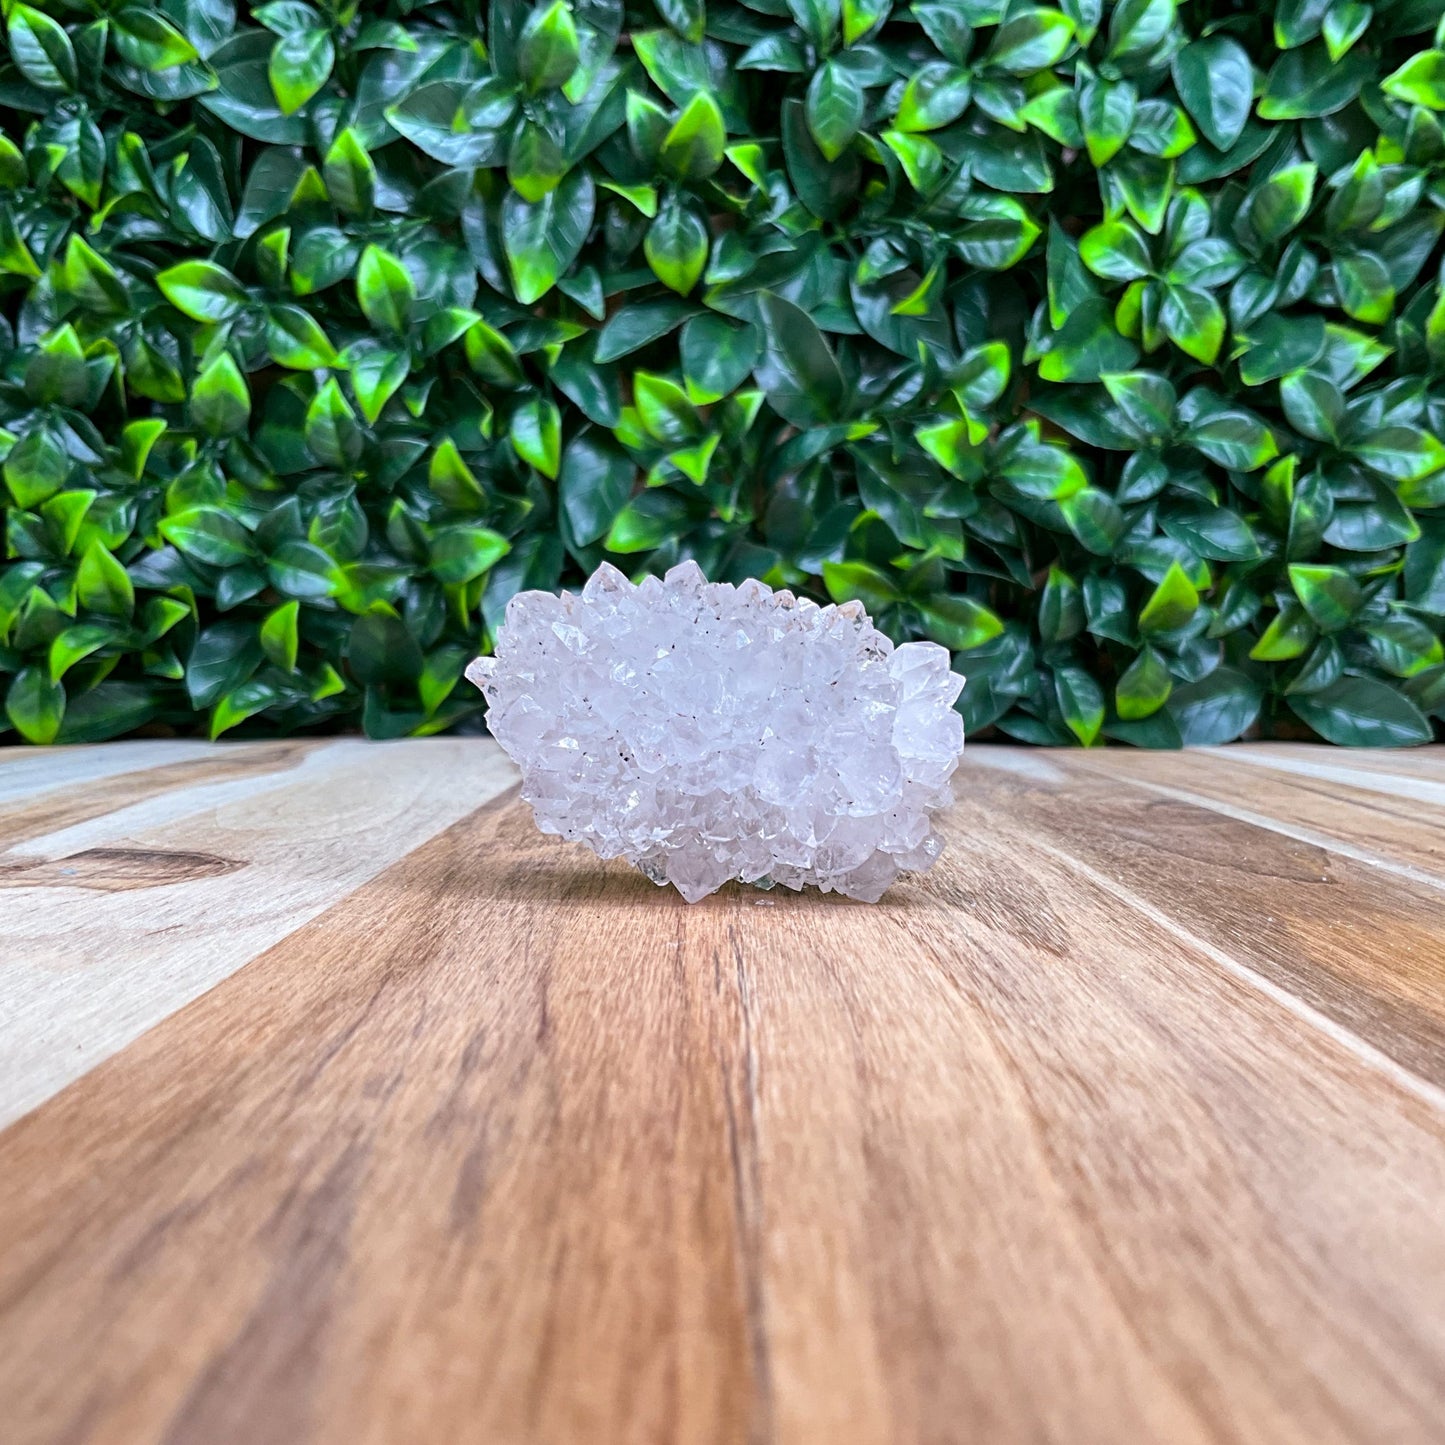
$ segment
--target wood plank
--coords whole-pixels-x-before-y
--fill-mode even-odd
[[[1073,766],[1128,781],[1181,801],[1200,804],[1242,821],[1271,829],[1418,882],[1445,889],[1445,785],[1432,800],[1426,780],[1406,774],[1368,774],[1356,769],[1345,770],[1355,783],[1343,782],[1330,770],[1323,776],[1279,766],[1252,766],[1231,750],[1194,750],[1186,753],[1138,752],[1124,760],[1095,754],[1075,760]],[[1378,777],[1387,786],[1357,786]]]
[[[192,740],[142,740],[101,744],[56,747],[0,746],[0,806],[16,799],[67,786],[75,786],[129,772],[212,755],[215,746]]]
[[[1095,872],[1140,906],[1159,910],[1188,935],[1249,969],[1433,1087],[1445,1087],[1445,915],[1438,887],[1383,872],[1371,864],[1177,798],[1154,793],[1115,770],[1102,776],[1094,757],[1061,751],[1045,758],[1003,758],[976,748],[970,785],[980,804],[1017,817],[1037,843],[1059,849],[1079,869]]]
[[[298,764],[310,752],[327,745],[324,741],[295,739],[277,742],[215,746],[188,744],[179,753],[164,749],[158,752],[148,744],[116,743],[115,767],[103,767],[108,758],[86,757],[66,766],[33,773],[8,760],[0,772],[0,784],[20,773],[30,779],[33,786],[16,790],[0,802],[0,848],[7,849],[172,792],[229,779],[273,774]]]
[[[1066,851],[1117,822],[1104,804],[1121,790],[1035,755],[1009,754],[1005,767],[969,763],[943,864],[875,905],[730,890],[691,909],[630,870],[538,836],[520,805],[498,802],[437,836],[0,1135],[0,1388],[13,1441],[327,1445],[331,1442],[762,1442],[905,1445],[909,1442],[1435,1442],[1445,1410],[1445,1110],[1389,1055],[1185,935],[1161,907],[1123,903],[1110,856],[1086,871]],[[1242,825],[1193,809],[1181,853],[1211,890]],[[1298,892],[1316,861],[1280,834],[1249,828],[1245,862]],[[1344,911],[1335,924],[1364,949],[1381,916]],[[1182,805],[1150,800],[1156,848]],[[1354,986],[1394,995],[1392,979],[1362,970]]]
[[[1313,743],[1249,743],[1217,750],[1248,767],[1264,767],[1363,788],[1371,788],[1405,798],[1418,798],[1441,803],[1441,790],[1445,783],[1445,750],[1440,747],[1413,747],[1409,749],[1340,749]]]
[[[5,957],[0,1032],[0,1125],[38,1103],[460,817],[510,785],[515,775],[495,744],[483,739],[446,739],[426,750],[342,739],[253,750],[213,749],[207,756],[103,780],[93,796],[60,794],[50,805],[53,828],[42,830],[30,803],[12,816],[22,839],[0,855]]]

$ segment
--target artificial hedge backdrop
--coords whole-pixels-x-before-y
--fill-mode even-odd
[[[441,730],[480,707],[459,674],[518,588],[568,585],[608,557],[634,573],[696,556],[708,574],[863,600],[892,634],[934,638],[959,652],[967,726],[1037,742],[1215,743],[1255,730],[1366,744],[1426,741],[1445,706],[1445,300],[1440,273],[1445,176],[1443,0],[1061,1],[1059,8],[994,0],[628,0],[232,4],[230,0],[7,0],[0,84],[0,420],[8,545],[0,579],[0,681],[9,741],[94,740],[152,724],[220,733],[361,724],[376,737]]]

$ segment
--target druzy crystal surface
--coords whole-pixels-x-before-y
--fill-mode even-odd
[[[603,857],[626,856],[657,884],[670,882],[692,903],[731,880],[799,889],[808,884],[874,902],[901,873],[930,868],[942,849],[929,814],[951,800],[949,781],[963,748],[962,719],[952,706],[963,685],[943,647],[927,642],[896,646],[872,625],[858,602],[824,607],[759,583],[709,584],[694,563],[636,584],[605,563],[576,595],[528,591],[509,601],[493,657],[475,660],[466,674],[487,696],[489,729],[523,773],[523,792],[542,831],[585,843]]]

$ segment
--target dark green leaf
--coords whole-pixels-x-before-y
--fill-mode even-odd
[[[596,432],[584,432],[569,443],[562,461],[558,483],[559,497],[574,539],[580,545],[588,545],[606,535],[631,494],[637,468],[625,455]]]
[[[1097,168],[1102,167],[1122,149],[1133,127],[1137,110],[1138,96],[1136,88],[1127,80],[1113,83],[1097,82],[1085,85],[1079,95],[1079,111],[1090,161]]]
[[[1113,7],[1108,32],[1108,55],[1115,60],[1122,60],[1150,52],[1166,37],[1175,21],[1175,0],[1121,0]]]
[[[797,427],[838,418],[847,389],[835,358],[814,322],[796,306],[776,295],[766,294],[759,301],[764,328],[764,352],[754,371],[774,410]]]
[[[637,303],[616,313],[599,332],[595,359],[599,364],[614,361],[637,350],[674,330],[698,308],[684,301],[674,297]]]
[[[224,567],[244,562],[254,554],[254,546],[250,535],[242,523],[218,508],[203,506],[182,511],[162,520],[160,530],[165,539],[190,556],[203,563]]]
[[[186,315],[198,321],[221,322],[235,318],[244,307],[247,299],[245,291],[231,274],[215,264],[204,261],[186,261],[162,272],[157,277],[157,284],[170,302]]]
[[[251,405],[249,389],[242,373],[229,353],[222,352],[197,378],[191,395],[190,411],[194,423],[209,435],[216,437],[228,436],[244,430],[250,417]]]
[[[561,418],[555,403],[545,397],[533,397],[516,409],[511,420],[509,435],[513,447],[522,459],[550,478],[557,478],[561,457]]]
[[[1071,576],[1058,567],[1051,567],[1040,602],[1038,625],[1041,638],[1047,645],[1070,641],[1085,629],[1086,615],[1082,589]]]
[[[1253,72],[1247,52],[1237,41],[1223,34],[1216,34],[1182,47],[1173,60],[1173,75],[1179,96],[1194,121],[1213,146],[1227,153],[1239,138],[1249,117],[1253,99]]]
[[[1175,688],[1166,705],[1170,715],[1178,726],[1182,742],[1190,746],[1215,746],[1238,739],[1255,723],[1263,701],[1262,690],[1248,676],[1232,668],[1220,665],[1199,681]]]
[[[920,616],[927,636],[950,649],[967,651],[983,647],[1003,632],[1004,624],[990,609],[966,596],[939,593],[919,605]]]
[[[697,405],[711,404],[730,394],[746,381],[761,353],[762,340],[757,328],[745,323],[740,325],[718,316],[709,314],[695,317],[685,323],[680,341],[683,372],[690,398]]]
[[[407,269],[397,257],[373,244],[368,246],[361,256],[357,274],[357,299],[363,313],[371,324],[381,330],[400,333],[406,330],[416,294],[415,285]]]
[[[7,11],[7,36],[10,54],[25,79],[43,90],[65,91],[75,88],[77,81],[77,65],[73,47],[65,29],[47,14],[21,3],[15,3]]]
[[[1371,70],[1368,58],[1353,52],[1336,62],[1322,43],[1283,54],[1271,68],[1257,109],[1261,118],[1270,121],[1285,121],[1330,115],[1348,105],[1355,99]]]
[[[1010,18],[995,31],[993,41],[984,59],[993,68],[1009,73],[1023,75],[1047,69],[1063,57],[1073,41],[1074,23],[1060,11],[1037,7],[1018,7],[1011,12]],[[1157,4],[1165,0],[1151,0]]]
[[[1288,698],[1291,710],[1327,741],[1349,746],[1378,747],[1414,746],[1431,741],[1431,725],[1411,700],[1389,685],[1373,678],[1347,675],[1320,691]]]
[[[1040,343],[1043,353],[1039,365],[1040,376],[1047,382],[1094,382],[1109,374],[1124,372],[1138,361],[1139,347],[1118,333],[1113,320],[1113,310],[1103,298],[1091,297],[1073,307],[1060,330]]]
[[[1155,588],[1142,610],[1138,618],[1140,630],[1151,636],[1176,632],[1188,624],[1198,608],[1200,600],[1198,591],[1176,561]]]
[[[607,551],[622,554],[649,551],[674,538],[683,526],[687,508],[682,499],[658,490],[651,490],[629,501],[617,515],[607,533],[603,544]]]
[[[139,7],[126,7],[114,16],[111,23],[117,53],[129,64],[146,71],[161,72],[198,59],[199,53],[193,44],[162,15]]]
[[[1351,574],[1339,567],[1316,565],[1292,564],[1288,570],[1290,581],[1301,603],[1315,624],[1324,632],[1337,631],[1349,622],[1361,604],[1363,593],[1359,584]]]
[[[363,437],[354,413],[335,379],[328,379],[318,392],[306,411],[304,422],[305,445],[319,462],[336,468],[348,468],[360,459]]]
[[[268,355],[279,365],[298,370],[314,370],[338,365],[340,360],[333,346],[314,318],[300,307],[282,304],[268,309],[266,333]]]
[[[346,652],[347,663],[353,677],[365,686],[403,685],[414,682],[422,673],[424,660],[421,648],[401,617],[387,604],[379,603],[366,613],[356,618],[351,627]]]
[[[662,139],[659,155],[660,164],[669,175],[685,180],[697,181],[712,175],[722,164],[726,142],[725,122],[717,102],[708,90],[700,90],[692,98]]]
[[[852,70],[837,60],[829,60],[816,72],[808,88],[805,104],[805,115],[810,132],[824,158],[830,162],[835,161],[850,144],[861,126],[866,106],[865,92]]]
[[[1153,268],[1146,240],[1132,224],[1122,220],[1102,223],[1084,234],[1079,243],[1080,254],[1086,266],[1096,275],[1109,280],[1128,281],[1148,275]]]

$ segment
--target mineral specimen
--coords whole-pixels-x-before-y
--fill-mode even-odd
[[[466,674],[487,696],[489,728],[523,773],[523,791],[541,831],[584,842],[602,857],[626,856],[657,884],[672,882],[687,901],[697,902],[729,880],[799,889],[808,884],[874,902],[901,873],[928,869],[942,850],[929,813],[952,800],[949,783],[963,747],[962,719],[952,706],[963,684],[943,647],[927,642],[896,646],[872,625],[859,602],[824,607],[760,583],[710,584],[691,561],[636,585],[605,563],[576,595],[528,591],[510,599],[493,657],[474,660]]]

